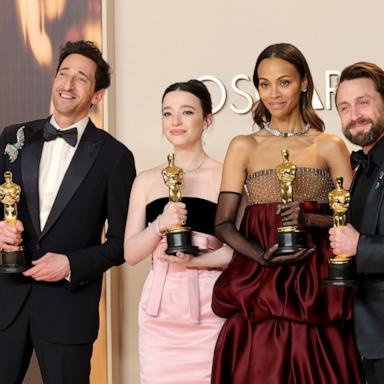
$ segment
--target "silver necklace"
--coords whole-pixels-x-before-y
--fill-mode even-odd
[[[184,170],[183,171],[184,174],[190,173],[199,169],[203,164],[206,158],[206,157],[205,153],[204,155],[200,161],[194,166],[190,168],[188,168]]]
[[[310,125],[308,122],[305,126],[301,131],[293,132],[283,132],[276,129],[270,127],[269,122],[263,122],[263,125],[264,129],[274,136],[285,137],[283,138],[289,137],[303,135],[310,129]]]

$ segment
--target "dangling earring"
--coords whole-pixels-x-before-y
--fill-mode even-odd
[[[306,93],[307,92],[307,88],[306,88],[302,90],[302,93]]]
[[[207,126],[206,128],[203,128],[202,137],[202,144],[204,148],[206,146],[205,135],[207,130]]]

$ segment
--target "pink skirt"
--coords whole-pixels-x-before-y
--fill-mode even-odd
[[[210,382],[214,347],[224,319],[218,317],[212,312],[211,305],[213,285],[221,272],[221,270],[194,270],[197,292],[191,294],[191,282],[189,274],[192,271],[167,272],[163,287],[152,286],[154,278],[154,270],[150,271],[143,288],[139,309],[139,340],[140,374],[141,384],[153,384],[157,383],[172,384],[206,384]],[[161,297],[156,313],[149,314],[148,305],[152,291],[162,290]],[[193,307],[197,299],[199,304],[198,315]]]

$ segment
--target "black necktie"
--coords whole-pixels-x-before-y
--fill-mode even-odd
[[[58,130],[52,125],[48,122],[47,121],[44,127],[43,134],[43,136],[45,141],[49,141],[54,140],[59,137],[63,138],[70,146],[76,146],[77,140],[77,127],[73,128],[64,130]]]
[[[358,166],[360,166],[365,173],[368,174],[370,173],[372,169],[374,164],[373,165],[372,157],[370,153],[367,155],[361,150],[357,151],[352,151],[350,159],[352,168],[354,169]]]

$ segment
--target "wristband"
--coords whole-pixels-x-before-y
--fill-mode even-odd
[[[165,233],[165,231],[162,232],[160,228],[160,216],[162,215],[158,215],[156,219],[156,220],[155,228],[157,233],[161,238]]]

